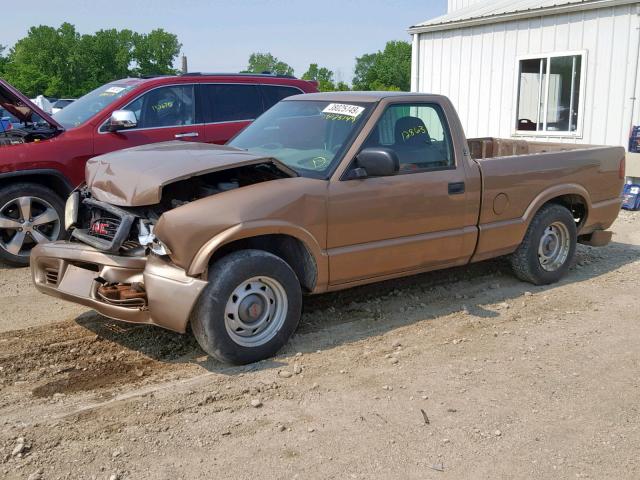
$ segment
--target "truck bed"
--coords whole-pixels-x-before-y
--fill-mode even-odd
[[[575,214],[579,235],[587,235],[596,230],[606,230],[616,217],[620,206],[625,150],[621,147],[535,142],[495,138],[477,138],[467,140],[472,158],[479,164],[482,175],[482,197],[479,219],[480,236],[475,261],[512,252],[517,246],[523,237],[531,217],[544,202],[553,197],[565,205]]]
[[[498,157],[524,155],[542,153],[566,151],[587,149],[597,147],[592,145],[569,143],[547,142],[534,142],[523,140],[498,138],[494,137],[483,137],[479,138],[472,138],[467,140],[469,147],[470,153],[473,159],[484,159]]]

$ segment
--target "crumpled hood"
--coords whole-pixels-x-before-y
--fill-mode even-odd
[[[277,160],[272,158],[254,155],[243,150],[232,147],[180,141],[170,141],[125,149],[90,159],[86,165],[86,183],[95,199],[119,206],[136,206],[153,205],[160,202],[163,186],[192,177],[226,169],[267,162],[271,163],[291,177],[298,176],[295,172]]]
[[[34,113],[48,123],[53,129],[64,130],[64,127],[57,122],[47,113],[41,109],[20,92],[4,80],[0,78],[0,106],[9,112],[23,122],[32,122]]]

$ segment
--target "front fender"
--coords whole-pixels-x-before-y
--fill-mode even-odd
[[[328,283],[328,259],[326,251],[322,249],[313,235],[305,229],[297,225],[281,220],[259,220],[237,224],[219,233],[205,243],[197,252],[187,270],[188,276],[200,276],[206,271],[210,259],[219,248],[235,241],[265,235],[277,234],[290,236],[302,242],[313,257],[317,267],[316,292],[325,290]]]
[[[301,241],[315,259],[320,270],[327,263],[322,250],[326,248],[327,212],[327,182],[311,178],[295,177],[257,183],[199,199],[165,212],[160,218],[153,233],[172,250],[171,260],[190,274],[198,275],[205,271],[212,254],[221,246],[233,241],[260,235],[275,234],[288,235]],[[322,282],[325,276],[323,270],[318,281]]]

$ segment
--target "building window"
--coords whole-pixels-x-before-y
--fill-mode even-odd
[[[516,130],[520,132],[543,132],[547,134],[577,134],[580,123],[579,114],[580,110],[582,75],[583,53],[572,55],[553,55],[519,60],[518,92],[517,107]]]

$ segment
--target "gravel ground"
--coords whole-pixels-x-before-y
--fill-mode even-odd
[[[580,246],[571,274],[556,286],[536,287],[517,281],[501,260],[306,299],[302,324],[286,350],[276,358],[243,368],[226,366],[205,357],[192,339],[155,328],[114,322],[80,307],[37,294],[30,284],[27,269],[0,269],[0,477],[10,479],[193,479],[197,478],[402,479],[588,478],[640,479],[640,329],[637,278],[640,273],[640,214],[623,212],[614,226],[614,243],[602,250]]]

